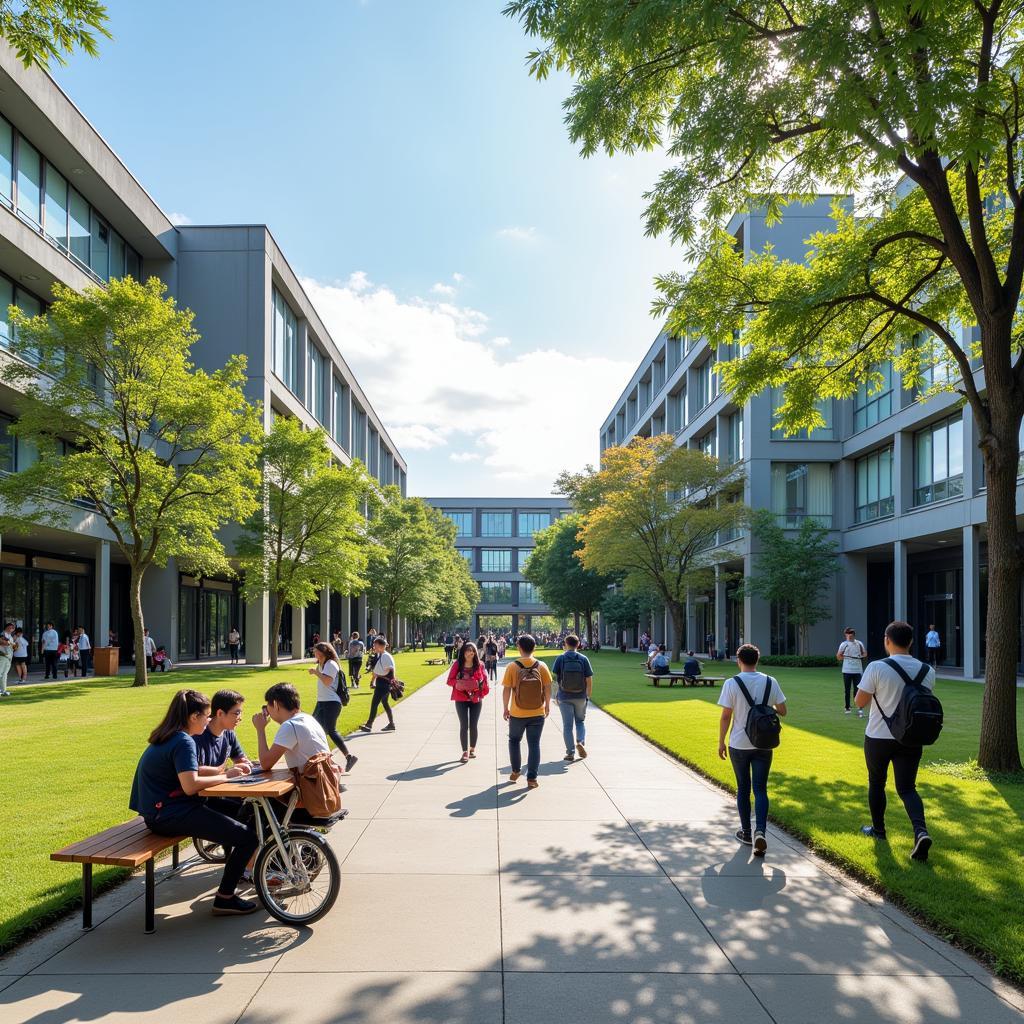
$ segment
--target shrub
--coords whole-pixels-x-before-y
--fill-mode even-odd
[[[765,655],[760,658],[759,665],[764,665],[778,667],[803,668],[830,668],[837,667],[838,663],[833,656],[815,655]]]

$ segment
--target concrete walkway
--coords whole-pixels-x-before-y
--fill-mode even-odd
[[[213,918],[208,911],[217,870],[192,862],[157,886],[157,933],[142,934],[141,881],[134,879],[97,902],[95,930],[84,935],[72,918],[0,962],[0,1021],[38,1024],[188,1022],[192,1024],[640,1024],[865,1022],[1024,1024],[1019,994],[991,978],[974,961],[920,929],[895,909],[866,894],[773,829],[767,858],[755,860],[731,838],[735,825],[732,801],[596,709],[588,713],[589,759],[565,765],[558,713],[545,729],[540,789],[527,793],[523,780],[511,786],[500,699],[486,699],[477,759],[460,766],[456,717],[443,682],[436,681],[397,706],[397,733],[353,737],[360,762],[349,781],[350,817],[330,834],[344,871],[341,896],[332,913],[308,930],[286,929],[262,914],[240,919]]]

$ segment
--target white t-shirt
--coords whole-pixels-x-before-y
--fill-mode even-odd
[[[156,646],[154,638],[151,636],[144,636],[144,653],[148,655],[154,654],[156,650]]]
[[[736,682],[734,677],[730,677],[723,685],[717,704],[733,710],[728,746],[743,750],[751,750],[756,749],[747,736],[745,726],[750,706]],[[760,672],[743,672],[739,674],[752,699],[756,702],[760,702],[765,692],[767,675]],[[777,681],[773,679],[768,704],[773,705],[783,704],[786,699]]]
[[[60,643],[59,636],[55,630],[51,629],[43,632],[41,636],[41,649],[44,651],[56,651]]]
[[[330,752],[327,738],[322,728],[311,716],[303,712],[299,712],[280,726],[274,738],[274,744],[286,747],[285,760],[288,767],[302,769],[311,756],[323,752]]]
[[[78,636],[77,642],[79,650],[82,651],[91,649],[91,643],[87,635],[83,632]]]
[[[842,669],[843,674],[860,674],[863,669],[863,660],[866,656],[866,651],[861,642],[857,640],[844,641],[840,644],[837,653],[843,656]]]
[[[373,674],[376,676],[384,676],[388,674],[389,670],[395,670],[395,662],[393,657],[389,652],[385,651],[378,656],[373,668]]]
[[[650,658],[658,653],[658,646],[652,642],[648,648],[648,657]]]
[[[7,642],[0,646],[0,657],[8,659],[13,658],[15,651],[15,646],[13,634],[4,632],[0,632],[0,638]]]
[[[14,657],[28,657],[29,651],[29,646],[27,638],[23,635],[15,640],[15,646]]]
[[[330,660],[319,667],[317,682],[317,702],[340,702],[341,699],[335,687],[340,665],[336,661]],[[330,685],[324,683],[321,677],[323,675],[329,676],[331,681]]]
[[[865,733],[868,737],[880,739],[895,739],[878,708],[879,703],[886,716],[891,718],[899,703],[905,684],[901,677],[881,659],[869,663],[857,688],[874,696],[869,706],[870,712]],[[910,655],[893,655],[894,660],[898,662],[911,679],[915,679],[923,663]],[[921,685],[931,691],[935,686],[935,671],[929,666],[928,674],[923,678]]]

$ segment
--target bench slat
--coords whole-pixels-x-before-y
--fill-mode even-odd
[[[130,821],[108,828],[101,832],[71,844],[51,855],[54,858],[64,855],[70,856],[89,852],[93,849],[100,848],[121,841],[127,837],[142,835],[148,833],[148,828],[140,816]]]
[[[183,842],[186,837],[168,837],[151,833],[141,818],[113,827],[52,854],[50,859],[54,861],[89,864],[103,864],[126,867],[137,867],[167,848]]]

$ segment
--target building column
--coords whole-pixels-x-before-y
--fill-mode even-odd
[[[94,585],[94,620],[90,628],[94,629],[91,636],[93,646],[107,646],[109,641],[111,572],[110,565],[110,545],[108,541],[98,540],[96,546]]]
[[[347,641],[353,629],[351,619],[351,598],[349,594],[338,595],[341,602],[340,619],[340,629],[342,637]]]
[[[327,587],[321,588],[319,604],[320,626],[319,633],[323,642],[330,642],[331,638],[330,623],[330,589]]]
[[[770,653],[771,645],[771,610],[769,602],[748,593],[744,598],[744,625],[743,636],[744,642],[752,643],[765,653]],[[756,555],[749,553],[744,556],[744,576],[749,579],[753,574]]]
[[[695,601],[694,603],[692,590],[688,589],[686,598],[685,619],[685,636],[681,638],[682,644],[686,650],[698,650],[698,646],[695,646],[696,626]]]
[[[519,615],[514,613],[512,616],[512,631],[514,634],[519,632]],[[476,635],[479,635],[479,616],[477,616],[477,626]]]
[[[727,645],[727,629],[726,584],[725,576],[720,565],[715,565],[715,614],[714,618],[715,644],[715,650],[725,652]]]
[[[893,548],[894,558],[894,616],[895,620],[909,621],[908,597],[909,593],[907,550],[907,541],[899,540],[894,542]]]
[[[848,554],[841,557],[844,571],[841,577],[842,582],[839,588],[841,597],[839,613],[842,620],[841,628],[853,627],[866,645],[868,641],[867,630],[867,605],[868,601],[867,584],[867,558],[862,554]]]
[[[269,654],[270,614],[270,596],[265,593],[257,599],[246,603],[244,643],[245,644],[245,664],[265,664]]]
[[[980,619],[979,546],[979,529],[975,526],[965,526],[963,530],[963,600],[962,621],[963,669],[965,678],[978,677],[982,676],[981,657],[982,625]]]
[[[357,600],[357,621],[353,624],[352,628],[360,633],[360,637],[365,641],[367,630],[367,599],[365,594],[360,594]]]
[[[305,608],[302,606],[292,606],[292,659],[300,659],[304,657],[305,645]]]

